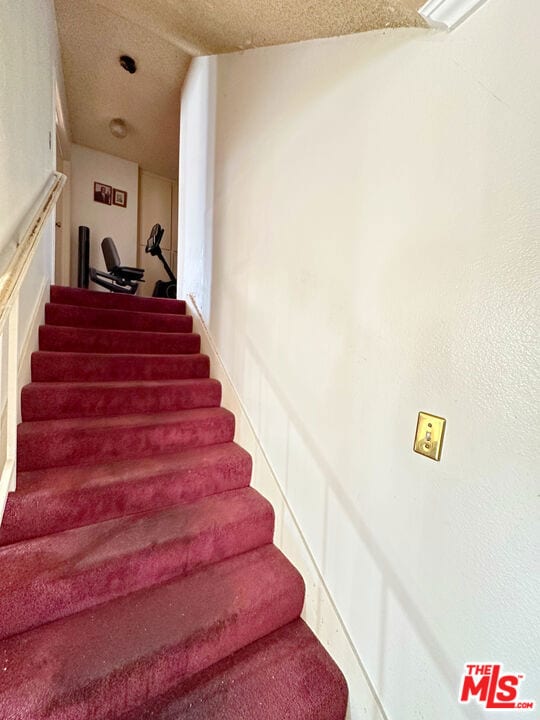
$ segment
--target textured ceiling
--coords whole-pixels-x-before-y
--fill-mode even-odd
[[[190,56],[170,43],[162,41],[145,28],[117,16],[87,0],[55,0],[71,131],[75,142],[139,163],[142,167],[158,174],[173,178],[177,177],[179,102],[181,86],[190,61]],[[122,117],[128,125],[128,136],[122,140],[112,137],[108,126],[111,118]],[[133,76],[121,68],[117,58],[124,53],[132,55],[137,60],[138,70]]]
[[[155,31],[193,55],[220,53],[323,37],[328,37],[387,27],[421,25],[422,21],[416,10],[423,2],[416,0],[312,0],[308,3],[295,0],[93,0],[98,4]]]
[[[381,28],[422,25],[423,21],[416,11],[422,0],[311,0],[307,3],[296,0],[55,0],[72,132],[74,141],[137,162],[145,169],[170,177],[177,177],[179,95],[191,55],[219,53],[322,37],[341,35]],[[109,133],[108,124],[114,116],[126,119],[130,131],[125,139],[116,139]],[[120,54],[130,54],[137,60],[138,72],[131,76],[117,64]]]

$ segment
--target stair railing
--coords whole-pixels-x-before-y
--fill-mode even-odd
[[[8,493],[16,489],[17,449],[17,427],[19,416],[19,299],[21,288],[27,275],[41,238],[44,225],[54,210],[66,180],[66,176],[55,171],[47,182],[36,205],[28,214],[26,229],[20,239],[6,269],[0,276],[0,386],[2,386],[0,410],[0,523],[2,517]],[[54,247],[51,254],[54,258]]]

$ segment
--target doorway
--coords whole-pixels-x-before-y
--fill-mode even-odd
[[[55,264],[54,281],[56,285],[70,286],[71,274],[71,258],[72,254],[71,243],[71,217],[70,176],[71,172],[70,151],[71,147],[65,121],[65,117],[58,91],[56,86],[56,170],[66,175],[67,180],[56,206],[55,225]]]

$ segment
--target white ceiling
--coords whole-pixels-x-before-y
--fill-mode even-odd
[[[219,53],[388,27],[423,25],[423,21],[415,10],[423,3],[419,0],[313,0],[307,5],[299,0],[55,0],[71,128],[74,141],[139,163],[145,169],[170,178],[177,178],[179,101],[181,87],[192,55]],[[113,117],[123,118],[130,129],[126,138],[118,139],[111,135],[108,125]],[[130,75],[119,66],[118,57],[123,54],[134,56],[138,67],[136,74]]]

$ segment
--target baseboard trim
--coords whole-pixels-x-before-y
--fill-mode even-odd
[[[350,697],[347,719],[358,720],[368,717],[372,720],[388,720],[379,698],[331,595],[284,490],[260,441],[252,421],[221,356],[218,348],[193,295],[188,295],[186,300],[188,311],[193,318],[193,331],[201,335],[201,351],[210,357],[212,376],[222,383],[223,405],[233,412],[236,418],[236,441],[251,453],[254,461],[252,485],[272,502],[276,513],[275,543],[291,560],[298,568],[306,581],[306,596],[303,617],[341,668],[348,681]]]

